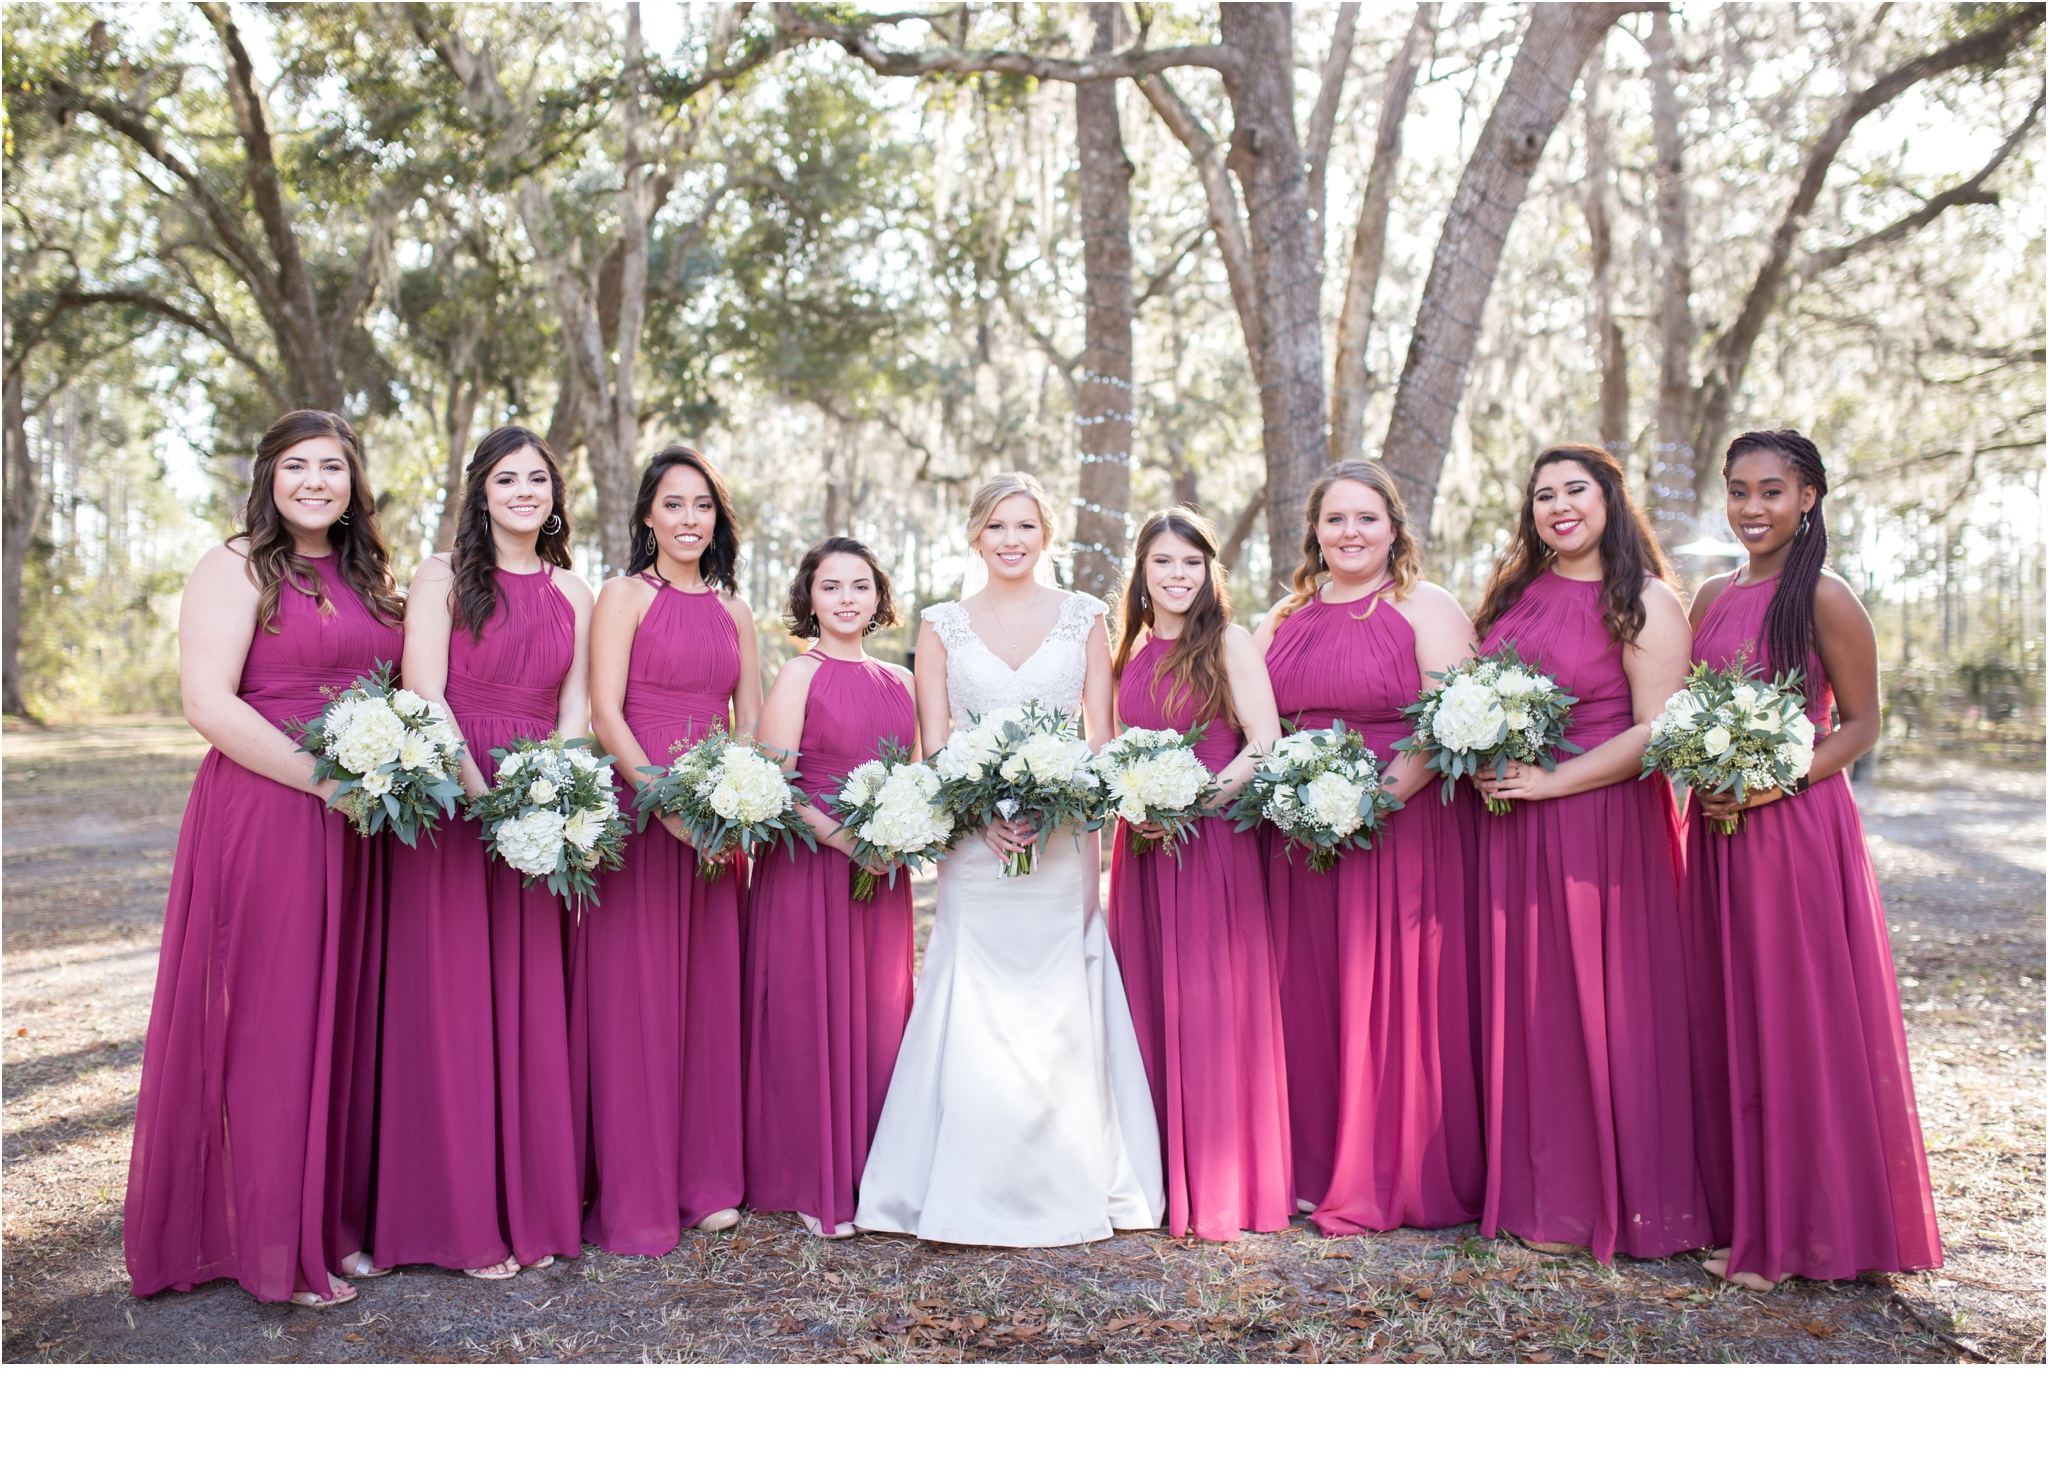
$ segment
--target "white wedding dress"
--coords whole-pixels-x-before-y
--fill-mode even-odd
[[[1159,1137],[1134,1028],[1099,904],[1099,837],[1060,830],[1047,837],[1033,874],[1005,878],[1000,860],[977,834],[966,835],[938,868],[937,912],[903,1042],[860,1186],[857,1226],[956,1243],[1026,1247],[1081,1243],[1159,1225],[1163,1210]],[[1082,701],[1088,631],[1106,606],[1092,596],[1073,594],[1033,656],[1013,671],[978,638],[958,602],[924,611],[947,650],[948,690],[954,724],[1032,698],[1073,712]]]

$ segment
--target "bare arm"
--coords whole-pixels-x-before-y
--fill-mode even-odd
[[[763,708],[757,635],[753,614],[745,601],[735,596],[721,594],[721,603],[733,620],[737,635],[741,668],[739,680],[734,691],[731,730],[737,738],[754,738]]]
[[[1675,593],[1659,580],[1646,582],[1644,598],[1646,621],[1635,645],[1623,649],[1623,666],[1630,685],[1633,725],[1608,740],[1549,771],[1530,765],[1512,764],[1508,777],[1499,781],[1484,772],[1477,779],[1482,791],[1496,798],[1521,799],[1555,798],[1598,789],[1640,776],[1642,754],[1650,738],[1650,723],[1685,680],[1691,649],[1690,628]]]
[[[1245,743],[1237,755],[1217,776],[1219,786],[1215,801],[1220,806],[1235,798],[1254,773],[1259,762],[1280,737],[1280,720],[1264,658],[1253,636],[1238,626],[1226,628],[1223,649],[1223,668]]]
[[[1285,619],[1280,613],[1285,601],[1275,603],[1262,617],[1252,634],[1256,646],[1262,657],[1269,652],[1279,628]]]
[[[1414,629],[1417,665],[1423,692],[1434,686],[1430,673],[1443,672],[1475,654],[1477,637],[1471,621],[1454,597],[1436,585],[1425,582],[1418,585],[1413,595],[1398,607]],[[1384,774],[1382,784],[1405,802],[1412,799],[1437,777],[1422,755],[1412,751],[1395,754]]]
[[[584,738],[592,729],[592,704],[590,684],[590,648],[594,598],[586,581],[572,572],[557,570],[554,581],[569,600],[574,612],[574,648],[571,665],[560,688],[555,729],[566,740]]]
[[[1710,607],[1733,582],[1734,574],[1730,572],[1710,578],[1701,585],[1695,595],[1689,609],[1689,624],[1696,633]]]
[[[950,697],[947,685],[946,647],[930,621],[924,621],[920,627],[916,645],[913,687],[921,745],[927,756],[935,754],[951,735]]]
[[[239,682],[255,635],[259,593],[250,576],[246,557],[238,547],[220,546],[208,551],[194,568],[181,599],[179,625],[181,695],[184,714],[193,728],[234,763],[289,788],[325,799],[332,795],[337,781],[313,781],[314,756],[298,748],[292,739],[239,695]]]
[[[778,671],[760,711],[755,736],[756,746],[767,756],[779,756],[785,770],[795,770],[806,719],[808,693],[819,666],[817,657],[806,655],[790,659]],[[799,816],[820,842],[852,858],[852,842],[837,819],[825,808],[813,803],[798,806]]]
[[[605,751],[615,757],[614,771],[629,792],[638,789],[648,776],[638,771],[656,760],[644,749],[626,722],[623,711],[633,644],[652,595],[642,581],[622,575],[607,582],[598,594],[591,624],[589,679],[592,729]],[[657,756],[666,757],[666,750],[656,750]]]
[[[1091,751],[1098,751],[1114,734],[1114,684],[1105,618],[1098,615],[1092,619],[1086,640],[1086,665],[1083,696],[1084,731]]]
[[[408,590],[402,670],[403,685],[442,708],[453,722],[457,721],[445,702],[450,642],[454,628],[451,603],[453,577],[446,555],[432,555],[420,563]],[[484,793],[488,787],[466,739],[459,779],[466,793]]]
[[[914,675],[910,669],[899,664],[885,663],[888,671],[898,679],[910,694],[915,707],[917,691]],[[911,754],[912,760],[921,760],[925,755],[926,749],[919,729],[913,735]]]

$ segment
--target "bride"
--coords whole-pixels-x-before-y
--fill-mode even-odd
[[[1058,1246],[1108,1238],[1114,1229],[1156,1228],[1163,1212],[1158,1132],[1135,1032],[1099,906],[1099,839],[1063,830],[1048,834],[1032,875],[1004,877],[1003,858],[1032,840],[1029,825],[997,820],[980,837],[966,836],[939,868],[937,911],[903,1042],[861,1183],[856,1226],[959,1244]],[[935,751],[959,722],[1031,699],[1083,715],[1092,746],[1111,735],[1111,672],[1103,603],[1090,595],[1062,593],[1035,578],[1053,523],[1042,486],[1027,474],[1004,474],[983,485],[969,506],[969,543],[986,564],[990,583],[976,595],[925,610],[916,653],[916,691],[923,747]]]

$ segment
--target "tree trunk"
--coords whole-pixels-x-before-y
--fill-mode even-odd
[[[1466,165],[1443,227],[1417,315],[1382,457],[1400,487],[1419,541],[1426,545],[1438,482],[1503,246],[1542,152],[1568,105],[1574,80],[1594,47],[1629,4],[1547,4],[1534,9],[1503,90]]]
[[[1614,315],[1614,274],[1611,211],[1611,160],[1603,84],[1605,72],[1604,40],[1588,66],[1585,106],[1587,165],[1584,207],[1588,226],[1593,282],[1593,340],[1600,364],[1599,441],[1608,451],[1625,461],[1628,443],[1627,413],[1628,395],[1626,348],[1621,328]]]
[[[1693,407],[1692,360],[1696,331],[1690,305],[1689,220],[1669,13],[1653,12],[1648,49],[1652,90],[1652,116],[1655,157],[1657,235],[1661,270],[1659,300],[1660,364],[1657,415],[1650,478],[1650,510],[1654,529],[1666,547],[1687,541],[1697,521],[1697,463],[1691,436]]]
[[[23,581],[26,560],[41,518],[43,503],[37,466],[27,438],[24,399],[24,369],[20,365],[6,376],[0,406],[4,408],[4,518],[0,518],[0,562],[4,562],[4,580],[0,580],[0,671],[0,712],[26,715],[19,667]]]
[[[440,514],[434,536],[434,551],[443,552],[452,549],[459,523],[461,504],[465,489],[465,471],[469,438],[480,387],[473,374],[458,369],[450,378],[448,407],[444,415],[444,491]]]
[[[1434,33],[1439,5],[1419,4],[1409,32],[1389,71],[1380,107],[1375,148],[1355,229],[1343,303],[1337,326],[1328,436],[1330,462],[1364,457],[1363,422],[1371,391],[1366,359],[1394,186],[1401,154],[1403,128],[1426,43]]]
[[[1132,249],[1130,231],[1130,185],[1133,169],[1122,144],[1115,80],[1079,83],[1075,90],[1085,285],[1085,337],[1076,395],[1079,461],[1073,588],[1110,599],[1121,577],[1129,530],[1131,452],[1134,434]],[[1091,54],[1109,54],[1115,50],[1120,6],[1095,2],[1089,8],[1094,27]]]
[[[1319,315],[1321,263],[1294,113],[1291,9],[1288,5],[1243,3],[1221,7],[1221,36],[1239,62],[1222,76],[1232,106],[1234,127],[1227,161],[1244,194],[1255,300],[1264,341],[1259,379],[1270,557],[1269,590],[1276,598],[1295,566],[1289,547],[1296,539],[1309,485],[1326,461],[1323,349]]]

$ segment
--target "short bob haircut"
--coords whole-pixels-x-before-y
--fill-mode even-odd
[[[850,555],[861,559],[868,565],[874,580],[877,598],[876,610],[866,630],[870,632],[899,625],[900,619],[889,577],[871,550],[858,540],[843,536],[831,536],[813,546],[805,555],[792,581],[785,607],[784,622],[791,634],[803,639],[818,639],[821,635],[821,625],[812,603],[812,583],[824,559],[836,554]]]

